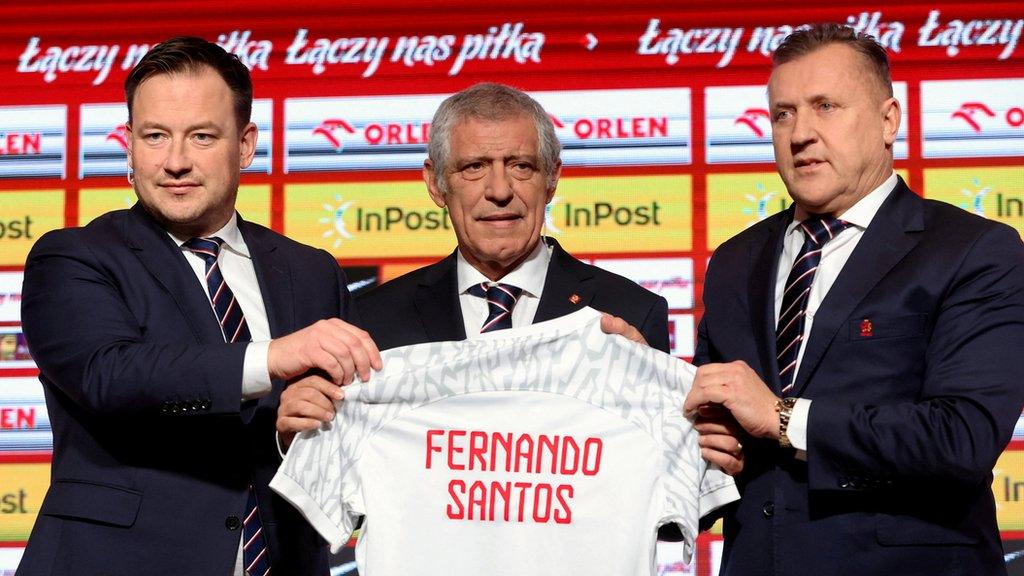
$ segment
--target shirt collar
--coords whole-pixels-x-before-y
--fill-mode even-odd
[[[881,206],[895,188],[899,179],[894,171],[883,183],[861,199],[841,215],[841,220],[861,229],[866,229],[874,218]],[[800,222],[794,220],[787,228],[787,235],[793,232]]]
[[[227,249],[246,258],[250,257],[249,252],[240,232],[237,221],[237,212],[234,212],[227,223],[221,228],[207,237],[217,237],[224,241],[221,249]],[[182,238],[173,233],[168,231],[168,233],[178,246],[181,247],[191,238]]]
[[[547,272],[551,249],[542,241],[538,241],[533,251],[520,265],[500,279],[501,283],[512,285],[522,289],[524,293],[539,298],[542,292]],[[456,263],[458,294],[463,294],[473,285],[482,283],[491,284],[490,280],[467,261],[460,250],[456,250]]]

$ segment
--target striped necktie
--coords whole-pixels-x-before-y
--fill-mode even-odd
[[[805,235],[805,239],[787,279],[776,329],[776,346],[781,390],[784,395],[793,388],[798,357],[801,344],[806,337],[804,331],[807,304],[813,280],[821,259],[821,252],[824,245],[849,225],[848,223],[831,217],[813,217],[800,223],[799,226]]]
[[[496,330],[512,328],[512,310],[521,294],[522,289],[511,285],[498,283],[493,284],[482,283],[473,285],[467,290],[469,294],[486,299],[489,313],[479,333],[484,333]]]
[[[205,261],[206,279],[212,306],[225,338],[226,342],[239,342],[250,341],[251,337],[242,311],[233,293],[224,280],[219,264],[218,258],[223,240],[216,237],[211,238],[193,238],[184,243],[184,247],[200,257]]]
[[[239,303],[223,277],[220,268],[218,259],[223,240],[217,237],[212,238],[193,238],[184,243],[185,248],[202,258],[205,263],[205,275],[212,307],[219,323],[226,342],[244,342],[252,339]],[[251,484],[248,488],[248,493],[243,524],[243,560],[245,564],[245,574],[249,576],[269,576],[271,568],[254,488]]]

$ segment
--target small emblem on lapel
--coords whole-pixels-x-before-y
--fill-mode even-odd
[[[866,318],[861,321],[860,326],[860,337],[873,337],[873,327],[872,322]]]
[[[568,299],[570,303],[575,304],[579,304],[581,297],[577,294],[573,293]]]

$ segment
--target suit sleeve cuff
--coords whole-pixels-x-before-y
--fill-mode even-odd
[[[271,380],[269,374],[268,363],[269,341],[250,343],[246,348],[243,365],[242,394],[242,400],[252,400],[260,398],[268,394],[271,390]]]
[[[794,404],[787,429],[787,435],[792,446],[800,453],[805,453],[808,447],[807,434],[808,423],[811,400],[800,398]]]

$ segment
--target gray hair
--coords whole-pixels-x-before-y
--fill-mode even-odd
[[[538,136],[538,151],[541,168],[545,176],[548,189],[554,188],[557,181],[556,168],[560,157],[561,145],[556,136],[552,120],[540,105],[526,93],[506,85],[486,82],[476,84],[445,99],[436,112],[431,122],[428,156],[433,166],[436,186],[444,194],[449,193],[445,175],[450,163],[452,133],[455,126],[468,118],[496,122],[526,116],[533,118]]]

